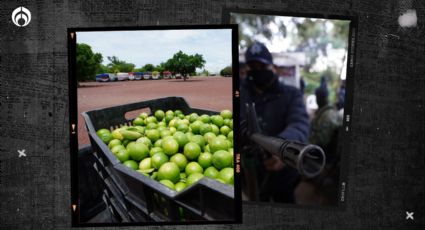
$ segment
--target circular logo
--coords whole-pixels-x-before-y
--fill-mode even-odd
[[[30,23],[31,19],[31,15],[30,11],[26,8],[21,6],[15,9],[12,14],[12,20],[15,25],[20,27],[24,27],[26,26]]]

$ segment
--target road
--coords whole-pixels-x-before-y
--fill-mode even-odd
[[[131,103],[153,99],[170,96],[179,96],[185,98],[191,107],[217,111],[228,109],[232,110],[232,98],[231,94],[232,86],[232,78],[216,77],[193,77],[186,81],[181,79],[157,80],[124,81],[114,82],[103,82],[105,83],[93,82],[81,83],[77,90],[78,98],[78,142],[79,146],[89,144],[89,140],[84,121],[81,113],[85,111]],[[132,115],[136,116],[137,111]]]

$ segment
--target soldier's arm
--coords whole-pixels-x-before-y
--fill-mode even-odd
[[[285,139],[297,141],[307,143],[310,130],[309,120],[301,92],[295,88],[291,90],[292,95],[289,95],[292,97],[287,110],[287,115],[285,121],[287,125],[286,127],[278,136]]]

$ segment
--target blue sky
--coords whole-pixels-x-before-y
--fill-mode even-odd
[[[231,65],[232,60],[231,51],[231,29],[198,29],[196,30],[152,30],[130,31],[82,32],[77,32],[77,43],[84,43],[90,45],[93,51],[102,54],[103,58],[103,65],[109,63],[106,56],[116,56],[121,60],[135,64],[137,69],[148,63],[157,65],[168,60],[172,55],[180,50],[187,54],[202,54],[206,62],[205,69],[216,74],[225,67]]]

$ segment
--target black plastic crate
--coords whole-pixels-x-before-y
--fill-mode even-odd
[[[109,176],[120,193],[119,197],[123,196],[128,203],[125,206],[131,214],[129,218],[135,221],[146,219],[157,221],[177,221],[200,220],[227,220],[231,221],[235,219],[234,206],[234,191],[233,187],[205,177],[196,184],[179,193],[170,189],[156,181],[124,166],[119,161],[97,135],[96,130],[103,128],[113,129],[123,125],[131,125],[132,121],[125,118],[125,113],[133,111],[148,108],[152,111],[160,110],[181,110],[183,113],[188,114],[195,112],[199,114],[218,114],[218,112],[194,108],[190,108],[186,101],[180,97],[170,97],[146,101],[90,111],[82,113],[85,120],[91,143],[96,154],[98,161],[101,162],[98,166],[103,168],[97,170]]]

